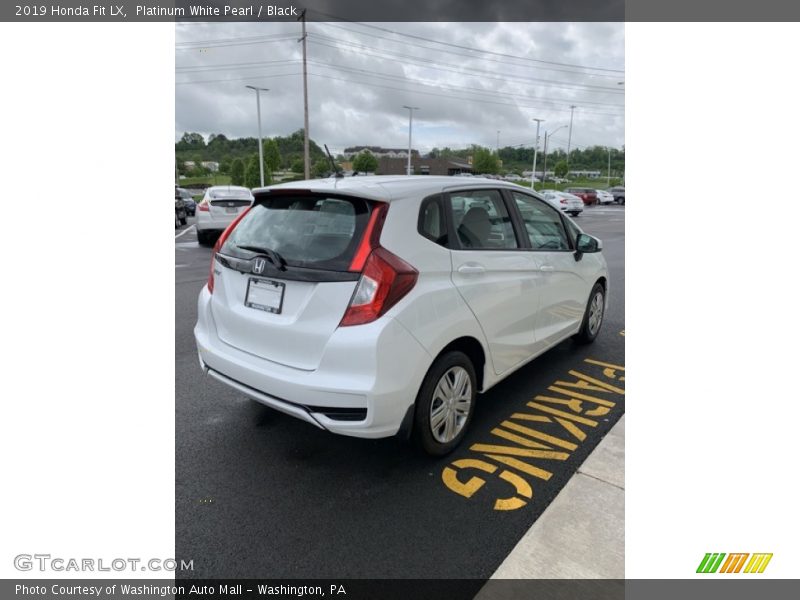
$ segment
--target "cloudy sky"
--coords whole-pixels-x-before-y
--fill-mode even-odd
[[[570,106],[575,104],[572,148],[596,145],[621,147],[624,142],[624,23],[310,23],[308,28],[309,129],[312,139],[338,153],[351,144],[407,148],[408,112],[402,105],[421,107],[414,114],[413,147],[425,152],[434,147],[462,148],[474,143],[494,148],[500,130],[500,145],[533,145],[537,118],[544,119],[541,130],[554,132],[549,148],[566,147],[568,128],[554,129],[570,124]],[[222,133],[229,137],[257,136],[255,93],[246,84],[270,89],[262,95],[262,124],[264,137],[289,134],[303,127],[302,60],[299,23],[189,23],[176,25],[176,140],[185,132]]]

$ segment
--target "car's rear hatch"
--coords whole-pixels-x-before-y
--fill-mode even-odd
[[[220,339],[231,346],[255,356],[298,369],[313,370],[318,367],[328,340],[342,320],[360,276],[359,270],[350,270],[373,211],[373,204],[363,198],[306,192],[275,190],[258,195],[254,205],[233,230],[218,250],[213,263],[214,277],[212,312]]]

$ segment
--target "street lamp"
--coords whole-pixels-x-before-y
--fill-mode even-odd
[[[412,137],[412,133],[413,111],[421,109],[419,107],[415,107],[403,105],[403,109],[404,108],[409,110],[409,137],[408,146],[407,169],[407,175],[411,175],[411,157]]]
[[[535,190],[535,184],[534,186],[537,160],[539,137],[539,131],[541,122],[545,121],[542,119],[535,118],[531,120],[538,122],[537,123],[536,135],[535,144],[535,148],[532,168],[531,179],[531,186],[532,190]]]
[[[260,183],[261,187],[264,187],[264,171],[263,148],[262,138],[261,121],[260,96],[260,91],[270,91],[266,88],[260,88],[248,85],[244,87],[254,90],[256,92],[257,108],[258,130],[259,157],[260,177]]]
[[[544,155],[543,182],[546,177],[547,166],[548,149],[548,138],[550,138],[559,130],[567,127],[567,125],[563,125],[558,127],[551,132],[545,132],[544,151],[543,149]]]

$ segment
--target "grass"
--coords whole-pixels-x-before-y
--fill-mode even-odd
[[[200,177],[188,177],[180,179],[180,187],[184,188],[199,184],[214,185],[226,185],[231,183],[231,179],[230,176],[222,174],[216,174]]]

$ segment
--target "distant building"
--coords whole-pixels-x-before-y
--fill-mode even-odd
[[[202,166],[212,172],[218,172],[219,170],[219,163],[214,161],[203,161],[201,164]]]
[[[585,178],[598,178],[602,176],[601,171],[597,170],[570,170],[568,175],[578,178],[584,177]]]
[[[418,155],[414,155],[412,150],[411,164],[414,175],[454,175],[473,172],[472,166],[464,159],[443,157],[435,158],[422,158]],[[406,175],[407,158],[394,158],[385,156],[379,158],[377,173],[383,175]]]
[[[385,148],[377,146],[356,146],[345,148],[343,155],[348,159],[352,159],[362,151],[367,150],[377,158],[381,158],[385,157],[392,158],[407,158],[408,154],[408,149],[389,148]],[[419,156],[419,152],[415,149],[411,149],[412,156]]]
[[[190,170],[195,168],[196,164],[195,161],[185,161],[183,164],[185,168]]]

